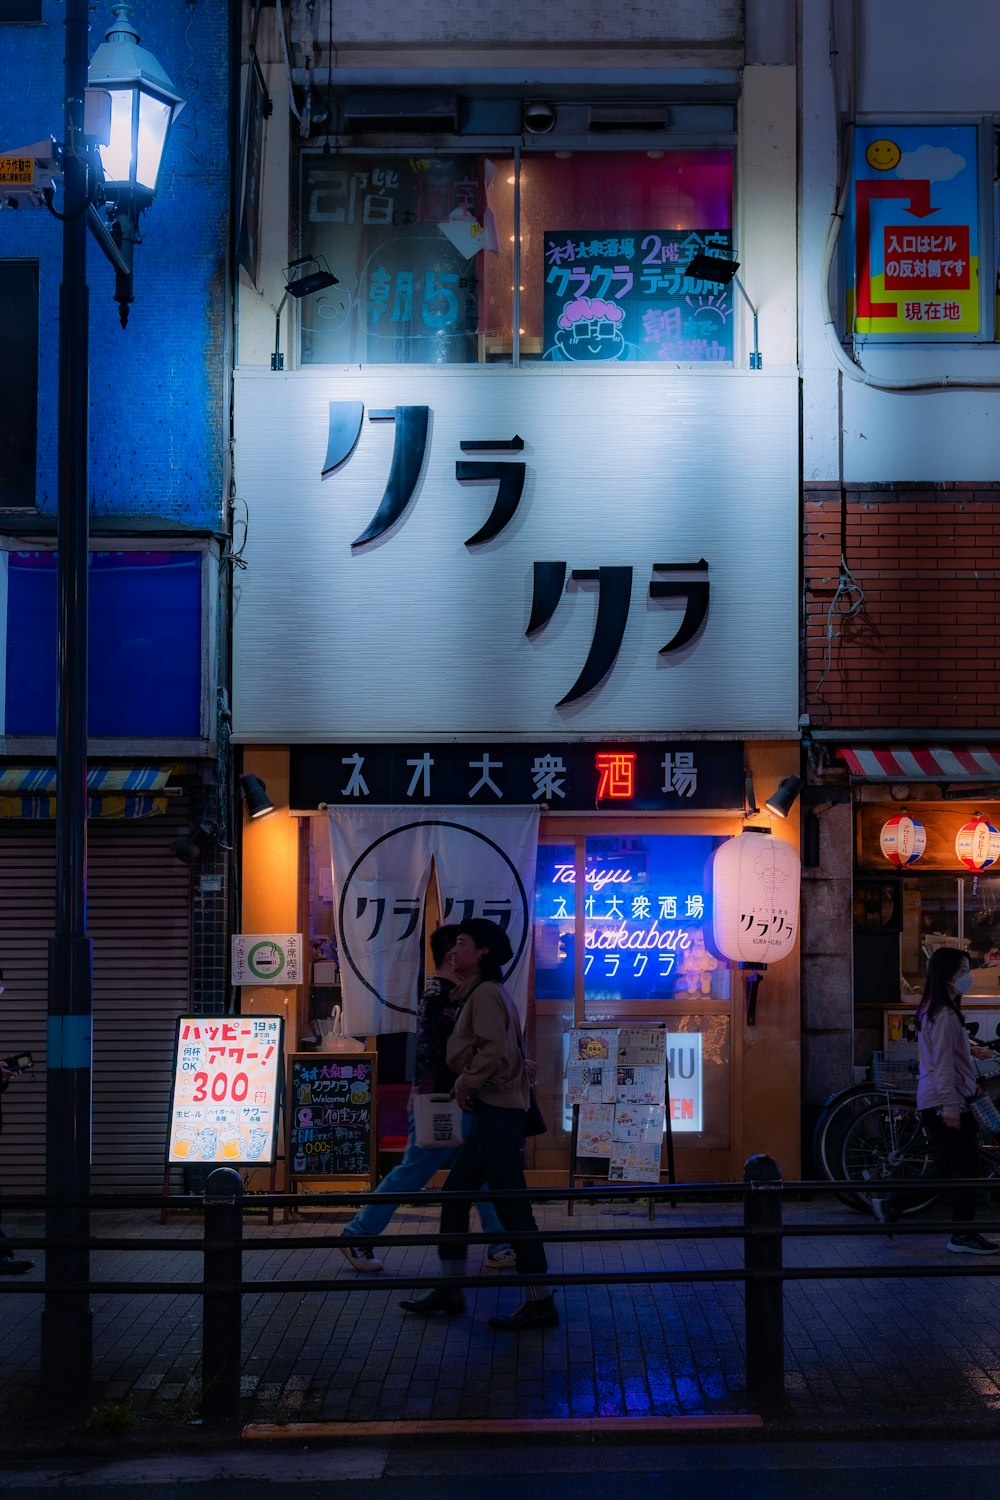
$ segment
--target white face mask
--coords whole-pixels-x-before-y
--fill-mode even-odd
[[[951,982],[955,993],[959,995],[966,995],[970,992],[973,982],[972,974],[968,971],[964,971],[956,976]]]

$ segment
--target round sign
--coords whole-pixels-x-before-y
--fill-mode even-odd
[[[1000,831],[985,819],[978,817],[963,825],[956,838],[956,853],[960,861],[969,869],[978,870],[989,868],[1000,858]]]
[[[924,825],[904,812],[886,822],[882,827],[879,841],[882,854],[891,863],[898,866],[906,866],[918,860],[926,849],[926,833]]]
[[[266,940],[253,945],[247,953],[246,962],[248,971],[256,977],[264,980],[275,979],[285,966],[285,955],[281,947],[274,943]]]

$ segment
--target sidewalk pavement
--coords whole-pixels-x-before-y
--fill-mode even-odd
[[[434,1248],[392,1246],[395,1234],[435,1233],[439,1215],[430,1204],[399,1209],[380,1247],[387,1268],[377,1290],[355,1290],[359,1278],[337,1250],[294,1249],[299,1238],[337,1233],[350,1211],[312,1209],[288,1225],[248,1213],[244,1234],[267,1245],[244,1253],[245,1280],[297,1280],[300,1292],[246,1294],[243,1323],[243,1422],[501,1421],[729,1416],[754,1410],[745,1393],[742,1285],[734,1282],[648,1285],[642,1270],[740,1268],[744,1252],[741,1239],[636,1240],[633,1231],[649,1228],[645,1205],[577,1205],[573,1219],[559,1203],[535,1209],[541,1228],[615,1230],[615,1242],[549,1246],[551,1272],[634,1271],[636,1280],[617,1286],[570,1286],[557,1292],[561,1327],[515,1335],[491,1331],[486,1319],[520,1302],[512,1274],[497,1273],[499,1286],[467,1291],[468,1312],[459,1318],[426,1320],[401,1313],[396,1277],[438,1274]],[[923,1272],[937,1265],[959,1273],[973,1258],[945,1254],[943,1234],[898,1233],[890,1240],[869,1221],[828,1198],[785,1204],[785,1224],[869,1229],[855,1237],[792,1236],[785,1241],[785,1267],[907,1266],[912,1278],[790,1281],[785,1286],[786,1406],[768,1417],[767,1431],[801,1435],[928,1430],[928,1424],[1000,1437],[1000,1311],[993,1276],[935,1278]],[[201,1279],[200,1219],[179,1217],[162,1226],[153,1211],[94,1212],[92,1233],[135,1240],[135,1249],[92,1252],[94,1280],[160,1280],[162,1295],[94,1295],[94,1401],[126,1407],[137,1437],[183,1447],[199,1428],[201,1299],[169,1291],[171,1283]],[[58,1433],[38,1397],[40,1296],[15,1295],[0,1281],[5,1356],[0,1371],[0,1457],[53,1450],[54,1443],[80,1441],[80,1431]],[[655,1223],[667,1229],[741,1225],[740,1203],[658,1206]],[[9,1212],[4,1223],[11,1237],[42,1233],[37,1217]],[[143,1251],[144,1239],[176,1239],[177,1251]],[[333,1276],[344,1291],[312,1293],[311,1280]],[[471,1247],[468,1272],[479,1274],[484,1250]]]

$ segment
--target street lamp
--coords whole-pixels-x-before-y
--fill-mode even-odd
[[[184,102],[154,56],[139,45],[140,36],[131,23],[133,5],[118,2],[112,6],[115,18],[90,63],[88,78],[90,89],[104,91],[111,100],[106,142],[99,145],[107,231],[126,265],[122,269],[114,256],[110,257],[116,268],[116,294],[123,328],[127,321],[128,305],[132,300],[132,247],[139,242],[138,219],[154,198],[168,133]],[[92,204],[88,215],[92,220],[91,227],[103,245],[104,222]]]
[[[108,132],[111,170],[122,175],[105,183],[86,129],[88,0],[65,0],[64,138],[60,153],[64,180],[62,270],[59,300],[57,666],[55,929],[49,945],[47,1052],[46,1193],[47,1282],[66,1290],[46,1290],[42,1323],[42,1382],[53,1406],[89,1408],[92,1367],[92,1317],[89,1305],[89,1207],[91,1140],[92,950],[86,931],[88,563],[89,541],[89,326],[86,251],[88,230],[93,233],[116,270],[116,293],[123,327],[132,295],[132,247],[138,241],[137,216],[153,197],[166,129],[182,103],[127,21],[132,7],[118,3],[105,46],[98,49],[96,83],[111,96],[111,122],[127,123],[128,157],[116,151],[114,130]]]

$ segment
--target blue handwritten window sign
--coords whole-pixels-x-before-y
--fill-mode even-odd
[[[696,254],[731,256],[731,236],[728,230],[633,230],[614,233],[573,230],[547,230],[544,235],[544,359],[559,362],[619,361],[726,362],[733,359],[733,306],[730,288],[688,277],[685,269]]]

